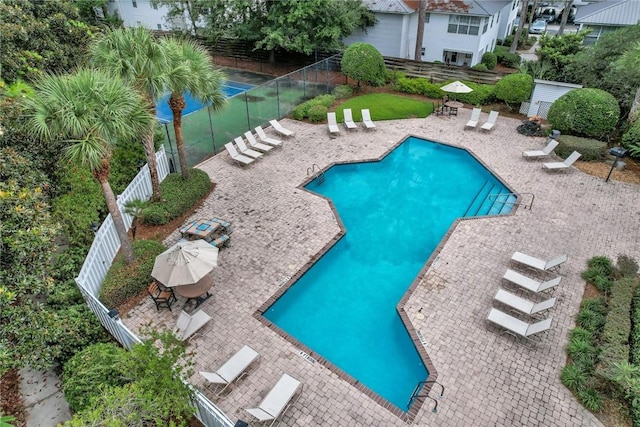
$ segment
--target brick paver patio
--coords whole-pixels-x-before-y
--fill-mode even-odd
[[[433,257],[426,273],[406,302],[405,314],[424,338],[426,349],[447,392],[439,403],[439,413],[432,413],[433,402],[427,401],[418,412],[412,424],[435,426],[580,426],[601,425],[558,380],[566,358],[567,331],[572,328],[585,285],[580,276],[587,259],[597,254],[616,258],[621,252],[640,259],[640,210],[637,203],[639,186],[595,178],[573,168],[566,173],[544,172],[540,161],[525,161],[521,156],[522,150],[543,147],[546,139],[521,136],[516,132],[517,120],[500,117],[492,133],[463,129],[471,111],[463,108],[458,116],[379,122],[377,132],[358,130],[330,140],[326,125],[313,125],[287,120],[282,122],[297,135],[246,169],[233,164],[225,152],[198,166],[209,174],[217,187],[192,219],[217,216],[233,222],[232,246],[220,252],[219,267],[214,270],[215,285],[211,297],[201,307],[214,318],[189,344],[196,354],[197,370],[214,370],[246,343],[261,353],[261,362],[222,399],[217,399],[197,372],[191,380],[233,419],[251,420],[243,408],[255,406],[285,371],[305,383],[303,394],[282,419],[282,426],[400,426],[408,424],[322,364],[309,362],[299,355],[300,350],[256,319],[253,314],[291,276],[341,231],[327,202],[297,187],[307,179],[307,171],[314,163],[323,168],[334,162],[377,158],[408,134],[457,145],[470,149],[515,191],[535,193],[533,210],[518,208],[514,215],[459,221]],[[564,279],[555,292],[558,302],[550,312],[554,323],[535,348],[527,349],[485,321],[503,274],[515,249],[544,259],[566,252],[570,258],[561,271]],[[157,312],[150,299],[146,299],[122,320],[135,331],[143,324],[173,328],[183,300],[179,300],[174,310]],[[168,246],[178,239],[177,229],[165,242]],[[437,397],[438,387],[430,395]]]

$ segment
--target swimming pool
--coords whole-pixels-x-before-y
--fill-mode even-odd
[[[166,95],[156,101],[156,113],[158,120],[162,123],[173,122],[173,116],[170,108],[168,104],[170,93],[167,93]],[[230,98],[246,91],[254,87],[254,85],[231,81],[226,81],[222,89],[226,98]],[[188,91],[184,95],[186,106],[183,112],[183,117],[195,111],[197,111],[203,108],[203,104],[198,99],[193,97]]]
[[[396,306],[456,218],[468,215],[509,212],[511,206],[505,202],[499,209],[482,203],[478,199],[489,199],[486,189],[491,187],[491,194],[510,191],[480,163],[465,150],[410,136],[381,161],[333,166],[325,172],[324,183],[311,182],[306,188],[331,199],[348,232],[272,305],[264,313],[265,317],[287,333],[402,410],[407,411],[407,403],[416,385],[428,378],[428,372],[396,310]]]

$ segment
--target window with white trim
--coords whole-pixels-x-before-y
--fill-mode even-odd
[[[132,4],[134,8],[135,8],[139,7],[137,6],[137,2],[136,0],[132,0]]]
[[[488,22],[489,22],[488,18],[483,18],[483,29],[482,34],[485,34],[488,28]]]
[[[480,17],[475,17],[456,15],[450,15],[449,20],[448,28],[448,32],[452,33],[474,35],[478,35],[480,26]]]
[[[430,19],[430,13],[426,12],[428,13],[425,13],[425,21],[424,19],[425,24],[428,23],[429,23]]]

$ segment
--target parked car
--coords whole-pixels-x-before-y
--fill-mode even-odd
[[[547,29],[547,21],[540,19],[541,20],[537,20],[530,26],[529,31],[530,34],[542,34],[546,33]]]

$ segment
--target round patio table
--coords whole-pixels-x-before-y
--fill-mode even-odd
[[[174,287],[175,292],[183,297],[187,298],[187,303],[191,300],[196,300],[196,308],[210,297],[209,291],[213,285],[213,279],[210,273],[204,277],[200,280],[194,284],[178,286]]]

